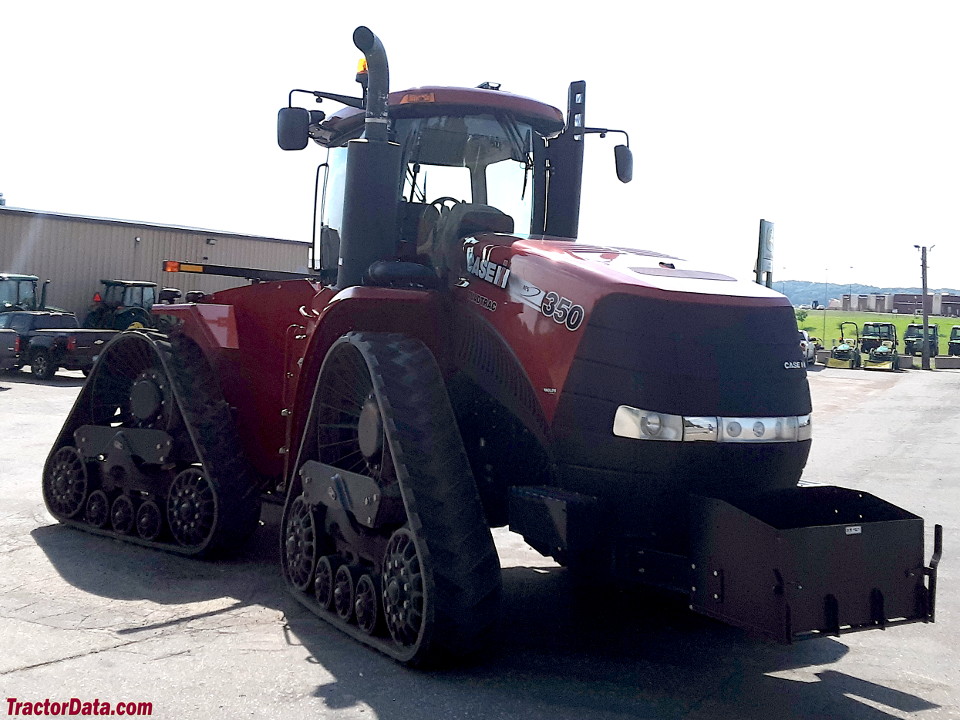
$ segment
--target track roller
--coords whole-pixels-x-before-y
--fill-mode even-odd
[[[361,631],[369,635],[376,634],[381,623],[382,612],[380,608],[380,599],[379,584],[373,575],[364,573],[358,580],[355,588],[354,611],[357,624]]]
[[[332,610],[334,606],[334,596],[335,578],[337,571],[342,563],[341,559],[336,556],[325,556],[320,558],[317,564],[315,574],[314,594],[316,601],[323,610]]]
[[[111,525],[114,531],[122,535],[128,535],[132,533],[135,527],[135,512],[133,502],[129,496],[121,494],[114,501],[111,507],[110,516]]]
[[[160,508],[157,503],[152,500],[147,500],[141,504],[137,510],[136,517],[136,527],[138,535],[145,540],[149,541],[153,541],[157,539],[162,531],[163,527],[163,517]]]
[[[334,580],[333,603],[336,614],[343,620],[348,622],[353,619],[355,608],[354,603],[356,595],[356,581],[360,574],[360,569],[355,566],[341,565],[336,572]]]
[[[104,528],[110,520],[110,509],[111,505],[107,496],[103,490],[96,490],[90,494],[86,504],[85,520],[91,527],[99,529]]]

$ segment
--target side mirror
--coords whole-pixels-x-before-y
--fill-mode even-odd
[[[632,181],[633,169],[633,160],[632,153],[629,147],[625,145],[618,145],[614,147],[616,170],[619,181],[625,183]]]
[[[308,130],[310,122],[310,112],[304,108],[294,107],[284,107],[278,112],[277,137],[280,148],[284,150],[302,150],[307,146],[309,139]]]

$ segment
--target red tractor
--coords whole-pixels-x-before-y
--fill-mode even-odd
[[[790,301],[767,288],[689,266],[661,253],[576,242],[584,139],[617,131],[584,124],[584,83],[571,85],[568,112],[485,85],[479,88],[424,87],[390,94],[384,47],[368,29],[358,27],[353,40],[367,59],[363,98],[310,91],[347,106],[331,115],[290,106],[279,111],[278,138],[283,149],[302,149],[311,140],[327,149],[317,276],[283,280],[275,273],[170,262],[169,271],[228,272],[260,282],[156,309],[171,318],[170,332],[128,331],[104,349],[46,463],[42,487],[49,510],[62,522],[93,532],[192,556],[232,549],[255,529],[262,498],[282,500],[281,565],[290,590],[311,611],[357,639],[409,665],[467,656],[489,643],[498,612],[502,576],[490,528],[506,525],[580,577],[658,585],[685,594],[694,610],[785,640],[933,619],[940,530],[931,566],[924,566],[923,519],[864,493],[833,487],[797,488],[811,445],[811,400]],[[621,180],[632,174],[628,148],[615,150]]]

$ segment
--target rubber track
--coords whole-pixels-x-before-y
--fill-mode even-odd
[[[198,346],[190,340],[179,336],[169,337],[155,332],[131,331],[145,337],[155,351],[165,372],[171,380],[175,398],[191,443],[208,478],[216,485],[220,501],[217,529],[207,544],[200,548],[187,548],[172,542],[157,542],[94,527],[86,523],[54,515],[61,523],[98,535],[111,537],[135,544],[187,556],[201,557],[224,553],[241,543],[256,529],[260,513],[260,500],[256,489],[250,479],[250,472],[235,431],[229,407],[221,395],[216,377]],[[50,457],[62,446],[73,443],[73,433],[76,428],[90,421],[84,408],[89,404],[89,393],[98,370],[96,366],[84,386],[61,431]],[[102,354],[109,358],[109,347],[120,342],[139,342],[125,337],[129,333],[123,333],[105,347]],[[167,498],[160,498],[164,507]]]
[[[321,608],[310,595],[290,587],[295,596],[316,614],[355,638],[408,665],[438,665],[479,653],[489,648],[500,613],[501,577],[499,561],[439,368],[432,353],[420,341],[396,334],[352,333],[340,341],[353,343],[364,354],[385,419],[385,430],[394,461],[410,529],[415,533],[422,564],[428,573],[428,628],[414,654],[389,640],[370,636]],[[299,491],[299,482],[292,483],[287,506]]]

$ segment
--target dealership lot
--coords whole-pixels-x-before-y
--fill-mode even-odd
[[[762,718],[960,718],[960,602],[956,590],[954,539],[960,535],[960,487],[956,472],[960,443],[960,371],[875,373],[814,367],[808,372],[814,399],[814,445],[803,481],[861,488],[925,517],[929,558],[933,523],[945,526],[936,625],[914,625],[780,647],[691,614],[677,600],[601,590],[573,599],[566,573],[506,531],[495,532],[504,569],[505,595],[499,654],[475,666],[439,673],[412,672],[349,640],[310,615],[285,591],[278,568],[278,508],[267,508],[262,528],[239,556],[220,562],[192,561],[89,535],[55,524],[41,503],[40,472],[48,450],[83,381],[79,373],[59,373],[51,383],[38,384],[27,372],[0,375],[0,681],[0,699],[9,715],[11,702],[151,702],[154,718],[311,716],[345,718]]]

